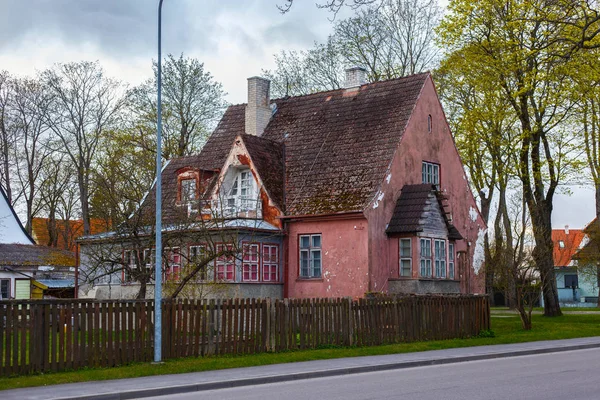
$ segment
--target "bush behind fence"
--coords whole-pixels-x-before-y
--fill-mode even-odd
[[[164,300],[162,307],[162,359],[231,354],[244,354],[339,346],[366,346],[406,342],[471,337],[491,328],[488,296],[466,295],[409,295],[405,296],[353,300],[348,298],[324,299],[296,299]],[[145,362],[153,360],[154,328],[153,323],[154,301],[144,300],[92,301],[94,300],[48,300],[0,301],[0,376],[68,370],[86,367],[109,367],[135,362]]]

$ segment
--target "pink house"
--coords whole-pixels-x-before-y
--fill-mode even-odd
[[[232,274],[213,276],[241,289],[235,292],[242,295],[266,294],[287,297],[360,297],[369,292],[402,293],[483,293],[482,242],[485,226],[476,204],[430,74],[426,73],[366,85],[364,69],[348,69],[345,88],[302,96],[270,100],[269,81],[258,77],[248,78],[248,104],[229,106],[216,129],[199,155],[173,160],[165,167],[162,176],[165,193],[165,218],[186,199],[219,206],[232,220],[230,226],[240,231],[240,241],[255,246],[230,266]],[[197,209],[198,218],[202,218],[202,209]]]

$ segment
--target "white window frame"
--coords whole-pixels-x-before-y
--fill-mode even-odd
[[[139,257],[137,250],[123,250],[123,273],[121,279],[123,283],[128,283],[132,282],[132,277],[131,279],[130,271],[135,269],[137,266],[137,260]]]
[[[10,299],[11,295],[11,281],[13,281],[9,278],[1,278],[0,281],[0,300],[5,300]],[[6,297],[3,297],[1,291],[3,282],[4,283],[6,283],[6,288],[7,290]]]
[[[449,243],[448,262],[448,270],[449,268],[448,274],[448,278],[451,279],[455,279],[455,244],[453,243]]]
[[[262,249],[262,273],[261,277],[264,282],[279,282],[279,245],[273,244],[263,244]]]
[[[431,184],[435,185],[439,188],[440,182],[440,166],[439,164],[423,161],[422,164],[422,183],[427,184]]]
[[[446,253],[447,255],[446,246],[446,240],[436,239],[434,241],[434,253],[435,273],[435,277],[440,278],[446,278],[447,273],[446,272]]]
[[[322,256],[322,234],[305,234],[303,235],[299,235],[299,277],[306,279],[314,279],[321,278],[323,269]],[[308,246],[303,246],[303,239],[308,239]],[[315,241],[318,237],[318,246],[315,245]]]
[[[412,277],[412,242],[411,238],[400,238],[399,241],[399,277]],[[406,243],[408,242],[408,255],[403,253],[403,242]]]
[[[188,251],[188,259],[189,257],[188,263],[194,263],[196,258],[205,256],[206,249],[206,245],[190,245]],[[198,271],[196,279],[198,281],[206,281],[208,278],[207,265],[204,265],[204,267]]]
[[[258,192],[257,185],[253,175],[250,169],[239,169],[235,171],[233,179],[225,197],[225,210],[226,215],[235,215],[240,212],[259,211]]]
[[[428,278],[432,278],[432,240],[429,238],[420,238],[420,270],[419,272],[421,277]]]
[[[196,177],[192,177],[188,178],[180,179],[180,197],[181,203],[188,204],[193,202],[198,199],[198,183]],[[193,182],[193,188],[187,187],[187,183]]]
[[[242,282],[258,282],[260,279],[260,244],[258,243],[242,242]]]

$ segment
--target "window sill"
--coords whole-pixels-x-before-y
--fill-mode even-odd
[[[322,278],[312,278],[298,277],[296,280],[296,282],[322,282],[325,280],[321,277]]]
[[[240,284],[244,284],[263,285],[281,285],[282,283],[283,282],[265,281],[241,281]],[[231,282],[234,283],[236,282]]]

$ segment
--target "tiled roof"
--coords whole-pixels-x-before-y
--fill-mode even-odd
[[[83,235],[83,220],[71,220],[67,221],[63,220],[56,220],[57,238],[57,245],[53,247],[64,249],[71,251],[75,251],[75,238]],[[49,246],[50,244],[49,225],[49,219],[45,218],[33,218],[32,223],[32,234],[35,240],[38,245]],[[104,221],[99,219],[90,219],[90,228],[91,234],[97,234],[109,230]],[[70,233],[67,233],[66,224],[68,224]]]
[[[462,236],[456,228],[450,223],[445,215],[441,196],[433,184],[416,184],[414,185],[404,185],[401,191],[401,194],[397,200],[394,212],[386,230],[386,234],[399,234],[423,232],[423,227],[424,215],[431,201],[437,201],[448,231],[448,239],[455,240],[461,240]]]
[[[73,252],[53,248],[44,246],[20,244],[0,244],[0,266],[51,266],[74,267],[76,264],[75,256]]]
[[[383,180],[423,86],[429,74],[425,73],[361,86],[358,91],[352,92],[344,89],[276,100],[277,110],[262,137],[284,142],[286,165],[286,215],[321,214],[348,211],[362,211],[373,198]]]
[[[283,144],[257,136],[244,134],[241,137],[256,168],[258,174],[262,180],[267,191],[270,197],[280,209],[283,209],[284,195],[284,167],[283,156],[284,158]]]
[[[174,205],[177,194],[177,169],[188,166],[204,171],[213,171],[222,169],[236,136],[241,135],[271,198],[275,203],[282,204],[286,215],[320,214],[350,211],[362,211],[374,197],[391,161],[429,72],[407,77],[364,85],[354,90],[342,89],[302,96],[273,100],[277,110],[260,138],[249,138],[245,134],[245,104],[229,106],[216,129],[207,142],[200,154],[171,160],[162,173],[163,199],[163,214],[167,220],[181,211]],[[144,201],[144,207],[152,210],[154,202],[154,188]],[[285,164],[279,162],[280,153],[285,160]]]
[[[563,267],[570,266],[573,258],[578,251],[585,236],[584,230],[576,229],[568,229],[568,235],[564,229],[552,229],[553,253],[554,267]]]

